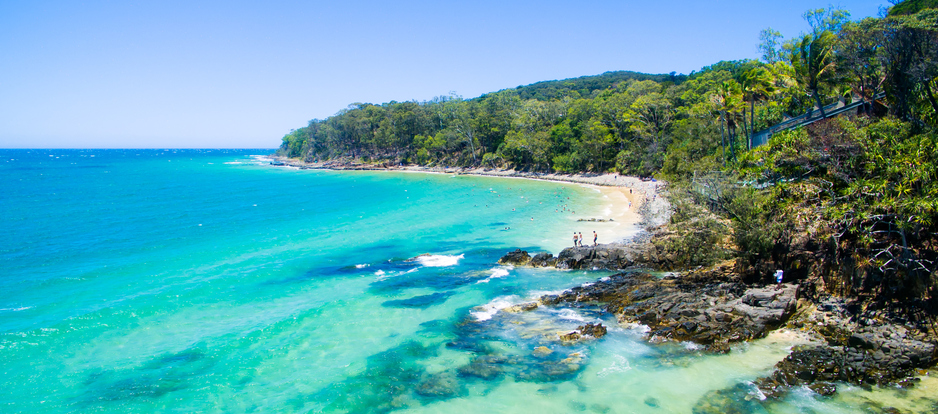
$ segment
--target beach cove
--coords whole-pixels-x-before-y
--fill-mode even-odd
[[[2,172],[10,189],[0,212],[11,223],[2,230],[3,289],[0,295],[0,367],[3,371],[0,412],[520,412],[689,412],[715,405],[720,399],[735,399],[754,412],[878,412],[890,407],[916,412],[934,404],[934,382],[927,376],[913,389],[843,388],[833,397],[822,397],[806,389],[765,407],[751,381],[766,374],[796,345],[810,340],[797,332],[777,331],[760,340],[738,344],[728,354],[712,355],[689,343],[648,343],[642,325],[621,325],[611,316],[594,307],[544,306],[529,312],[511,312],[511,307],[610,276],[613,272],[522,268],[495,264],[511,248],[556,252],[572,244],[571,232],[600,233],[600,242],[626,239],[640,230],[637,202],[619,188],[462,175],[271,168],[262,151],[168,151],[138,150],[3,151]],[[566,344],[557,337],[586,323],[601,323],[610,330],[603,338]],[[612,222],[580,222],[591,218],[616,220]],[[623,198],[634,205],[622,213]]]

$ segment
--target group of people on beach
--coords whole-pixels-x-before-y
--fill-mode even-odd
[[[584,237],[580,231],[580,233],[574,232],[573,240],[574,242],[574,247],[583,247],[583,241]],[[593,246],[597,245],[598,236],[596,232],[597,231],[593,231]]]

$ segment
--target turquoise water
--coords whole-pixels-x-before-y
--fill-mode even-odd
[[[557,252],[569,243],[567,235],[580,227],[575,216],[555,211],[558,205],[573,205],[583,217],[601,214],[602,195],[588,188],[554,183],[434,174],[308,171],[270,167],[261,156],[270,150],[0,150],[0,218],[0,409],[3,413],[116,412],[689,412],[719,390],[749,412],[852,412],[859,407],[934,404],[925,397],[935,386],[927,380],[916,391],[845,389],[838,398],[826,399],[801,390],[782,403],[761,404],[749,381],[766,374],[799,338],[785,333],[737,347],[727,356],[706,356],[689,344],[650,344],[642,340],[642,326],[621,326],[595,308],[544,308],[522,313],[506,312],[505,307],[609,275],[603,272],[533,270],[498,266],[495,261],[510,248]],[[610,334],[598,341],[564,345],[556,335],[597,320],[610,327]]]

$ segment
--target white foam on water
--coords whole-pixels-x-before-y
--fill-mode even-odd
[[[607,277],[600,278],[599,281],[604,282],[606,282],[610,280],[611,278],[609,276],[605,276]]]
[[[543,296],[548,295],[560,295],[568,290],[555,290],[551,291],[541,290],[536,290],[529,293],[529,298],[538,299]]]
[[[557,313],[559,318],[562,319],[571,320],[581,322],[586,322],[587,320],[582,316],[575,311],[571,309],[560,309]]]
[[[761,401],[767,400],[767,396],[751,381],[747,381],[747,385],[748,385],[753,389],[748,394],[753,396],[757,398]],[[805,386],[802,388],[809,393],[809,395],[813,396],[814,392]]]
[[[0,309],[0,311],[7,311],[16,312],[30,309],[33,307],[26,306],[28,307],[9,308],[4,308]]]
[[[356,269],[360,269],[371,266],[369,265],[371,264],[357,264],[355,265]]]
[[[620,325],[627,329],[632,330],[642,335],[647,334],[651,330],[649,326],[643,324],[631,322],[621,323]]]
[[[266,155],[251,155],[251,159],[252,158],[256,161],[262,163],[268,163],[272,161],[273,161],[273,159]]]
[[[475,282],[478,283],[487,283],[493,279],[497,278],[501,278],[505,277],[509,275],[509,271],[513,269],[513,266],[508,266],[504,267],[501,266],[490,269],[492,273],[488,278]]]
[[[386,274],[387,273],[382,270],[377,270],[374,274],[377,276],[382,276]]]
[[[224,164],[234,165],[238,165],[243,164],[242,162],[234,161],[230,162],[225,162]]]
[[[496,298],[484,305],[475,308],[469,313],[479,321],[490,320],[499,310],[507,308],[517,302],[519,298],[513,295],[514,296],[505,296]]]
[[[599,371],[597,374],[598,377],[604,377],[610,374],[617,373],[625,372],[631,370],[632,368],[628,359],[624,356],[618,354],[614,354],[613,357],[614,360],[611,365]]]
[[[422,265],[428,267],[440,267],[453,266],[457,265],[460,259],[464,258],[464,253],[459,255],[428,255],[415,257],[415,260]]]

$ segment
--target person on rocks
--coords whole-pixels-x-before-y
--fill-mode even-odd
[[[584,237],[580,231],[579,236],[579,241],[580,247],[583,247],[583,243]]]
[[[596,231],[593,231],[594,235],[593,246],[597,246],[598,235],[597,235]]]
[[[574,232],[573,240],[575,249],[578,245],[578,237],[576,232]]]

